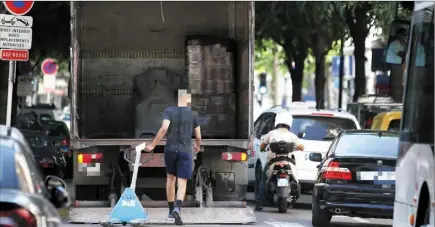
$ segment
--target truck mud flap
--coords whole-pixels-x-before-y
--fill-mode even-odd
[[[184,224],[252,224],[256,222],[256,217],[253,209],[249,207],[243,208],[230,208],[210,207],[184,208],[183,206],[181,214]],[[95,224],[108,222],[107,221],[112,208],[70,208],[69,223]],[[148,214],[149,219],[142,224],[173,224],[173,221],[167,221],[166,219],[168,212],[168,208],[143,208]]]

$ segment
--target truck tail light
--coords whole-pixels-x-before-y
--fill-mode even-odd
[[[5,223],[1,222],[1,226],[21,226],[36,227],[37,225],[36,219],[33,214],[31,214],[28,210],[23,208],[18,208],[20,209],[16,209],[8,211],[0,211],[0,220],[4,220]]]
[[[323,177],[326,179],[335,180],[352,180],[352,175],[349,169],[347,168],[340,168],[339,163],[335,161],[329,163],[328,167],[326,167],[324,173]]]
[[[243,152],[226,152],[222,153],[222,160],[229,161],[246,161],[247,159],[247,154]]]
[[[88,163],[92,163],[100,161],[103,157],[102,153],[88,154],[84,154],[80,153],[77,158],[78,163],[83,163],[87,164]]]

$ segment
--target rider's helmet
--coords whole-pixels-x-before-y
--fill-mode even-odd
[[[280,128],[284,127],[288,129],[289,131],[292,126],[293,119],[292,115],[288,112],[282,112],[284,113],[277,114],[275,120],[275,128]]]

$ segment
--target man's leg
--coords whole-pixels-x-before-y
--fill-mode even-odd
[[[165,152],[164,156],[165,158],[165,163],[167,175],[166,190],[167,199],[168,203],[169,211],[169,215],[167,216],[167,220],[173,221],[175,220],[173,216],[172,217],[172,212],[175,206],[175,192],[176,172],[176,161],[177,161],[175,152]]]
[[[177,193],[177,199],[175,205],[175,207],[172,213],[172,214],[175,219],[175,224],[178,225],[182,225],[183,223],[181,219],[180,211],[181,211],[182,202],[184,201],[185,193],[186,193],[187,181],[191,178],[192,174],[192,154],[187,152],[178,152],[177,171],[178,188]]]
[[[261,180],[258,187],[258,191],[256,197],[256,205],[255,210],[260,211],[263,209],[262,205],[266,203],[266,193],[267,177],[266,172],[267,174],[268,165],[266,165],[262,172],[261,176]]]

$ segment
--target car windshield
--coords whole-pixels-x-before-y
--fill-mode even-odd
[[[348,155],[363,156],[375,156],[392,157],[396,158],[398,153],[398,149],[399,139],[398,135],[394,134],[388,134],[384,133],[380,136],[377,134],[355,134],[345,135],[339,139],[335,152],[336,155],[343,155],[350,156]]]
[[[354,121],[349,119],[333,117],[309,116],[293,116],[293,124],[290,131],[296,134],[302,133],[306,134],[301,138],[307,140],[330,140],[334,138],[338,135],[340,131],[345,130],[356,129],[357,127]]]
[[[47,146],[47,141],[45,137],[41,135],[32,135],[26,134],[23,136],[27,139],[26,140],[31,148],[41,148]]]
[[[19,184],[15,174],[16,170],[15,163],[14,152],[11,148],[7,147],[4,147],[0,146],[0,178],[0,189],[19,189]]]

